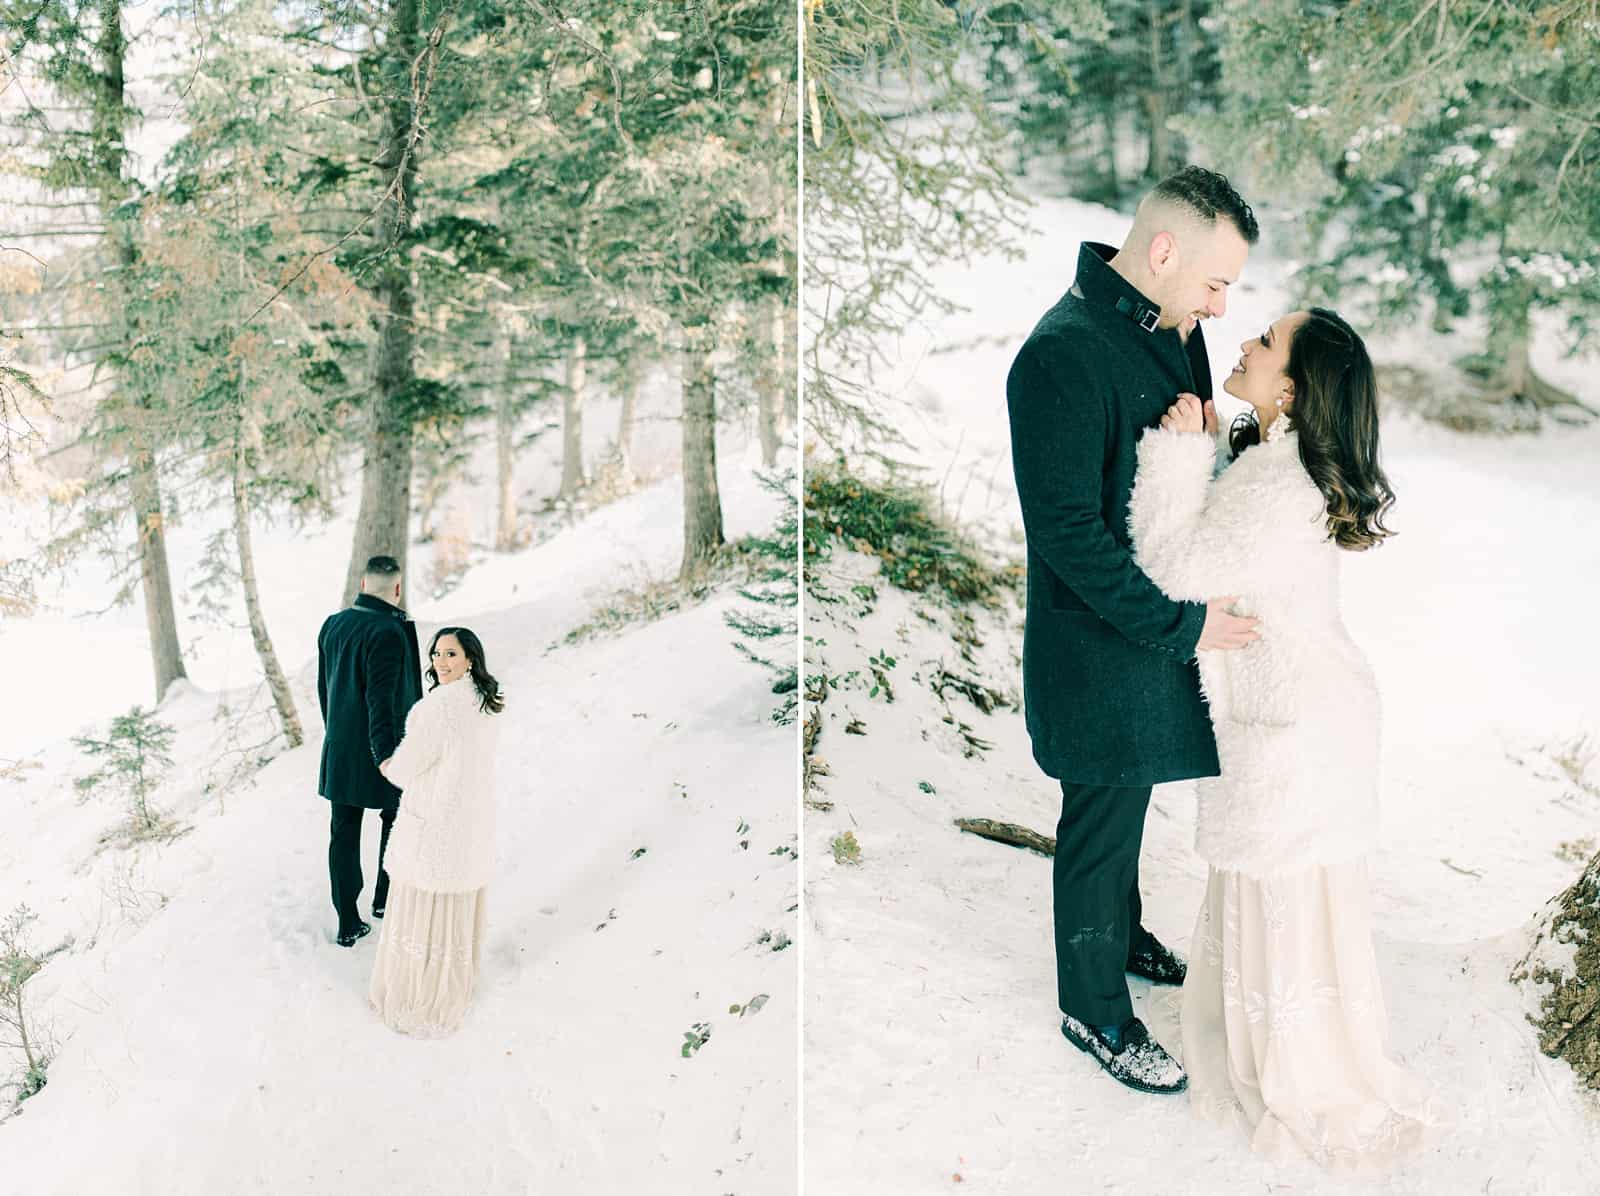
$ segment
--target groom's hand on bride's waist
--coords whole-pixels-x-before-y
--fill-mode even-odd
[[[1243,648],[1259,639],[1257,628],[1260,620],[1256,617],[1235,615],[1225,609],[1227,605],[1238,601],[1236,595],[1211,599],[1206,604],[1206,618],[1200,638],[1197,644],[1197,650],[1233,650]]]

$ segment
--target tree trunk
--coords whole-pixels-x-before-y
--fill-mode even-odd
[[[415,114],[409,73],[421,53],[416,0],[396,0],[391,12],[381,74],[387,99],[378,162],[384,197],[378,221],[382,259],[375,289],[379,324],[372,406],[364,461],[361,497],[344,591],[344,602],[353,601],[368,557],[390,555],[401,565],[402,586],[406,574],[412,474],[413,415],[405,402],[415,383],[414,338],[415,295],[407,242],[411,231],[418,172],[415,154],[407,152]]]
[[[758,398],[758,427],[764,466],[769,469],[775,466],[786,429],[786,393],[788,388],[785,309],[781,299],[775,298],[769,301],[770,368]]]
[[[496,447],[497,513],[495,543],[497,552],[511,552],[518,546],[516,493],[514,476],[516,419],[515,408],[515,394],[512,377],[512,355],[509,335],[502,334],[496,340],[496,351],[502,365],[502,377],[496,404]]]
[[[715,374],[709,350],[691,345],[684,350],[682,389],[682,455],[684,506],[684,548],[680,576],[687,579],[697,573],[724,543],[722,514],[717,476],[715,435],[716,419]]]
[[[380,344],[378,391],[369,419],[369,428],[362,475],[362,489],[343,601],[354,601],[367,560],[374,555],[390,555],[400,564],[402,585],[406,576],[411,485],[413,430],[408,416],[399,412],[390,398],[394,379],[410,369],[411,336],[408,325],[398,324],[399,306],[392,306],[386,316],[386,334]]]
[[[617,482],[620,488],[625,488],[633,482],[634,474],[631,462],[632,440],[636,418],[638,397],[642,382],[642,372],[637,363],[631,360],[624,366],[621,377],[621,403],[615,452]]]
[[[1591,859],[1578,881],[1548,903],[1537,920],[1532,946],[1510,975],[1513,982],[1540,986],[1540,1014],[1529,1018],[1538,1031],[1540,1050],[1548,1056],[1566,1059],[1585,1086],[1600,1091],[1600,854]]]
[[[160,702],[173,682],[187,676],[178,639],[172,586],[165,541],[161,496],[154,452],[142,427],[133,432],[130,468],[130,484],[137,537],[142,589],[155,678],[156,700]]]
[[[1163,4],[1151,0],[1149,7],[1150,37],[1150,70],[1144,101],[1149,124],[1146,174],[1152,178],[1163,178],[1167,174],[1170,157],[1170,135],[1166,126],[1169,110],[1164,50],[1162,42]]]
[[[565,391],[563,397],[563,467],[559,495],[563,498],[572,498],[587,482],[584,467],[582,434],[584,391],[586,386],[588,345],[582,334],[575,337],[568,353]]]
[[[247,453],[253,427],[250,404],[241,366],[239,423],[236,432],[232,480],[233,520],[244,599],[252,640],[274,702],[287,743],[291,749],[300,747],[304,738],[291,690],[271,642],[261,605],[254,563],[249,522],[249,480]]]
[[[115,381],[124,392],[122,400],[130,415],[129,464],[130,494],[158,703],[173,682],[186,676],[178,640],[172,586],[165,542],[165,528],[155,445],[148,419],[149,405],[140,395],[126,393],[137,385],[126,366]],[[127,46],[121,26],[121,0],[100,0],[97,51],[100,70],[96,80],[100,92],[93,116],[93,148],[99,180],[97,190],[102,217],[113,239],[117,266],[115,285],[125,292],[131,285],[138,254],[126,218],[119,215],[130,191],[123,173],[126,155],[124,62]],[[114,315],[124,321],[132,305],[124,303]],[[137,330],[127,327],[125,339],[134,340]]]
[[[784,394],[784,404],[786,427],[799,428],[799,401],[800,397],[798,373],[799,355],[799,311],[797,302],[792,298],[783,305],[784,324],[785,368],[786,388]]]
[[[1569,422],[1587,422],[1596,414],[1573,394],[1547,381],[1536,373],[1531,364],[1531,303],[1525,300],[1517,300],[1492,325],[1484,371],[1488,376],[1483,397],[1491,403],[1523,402],[1541,412],[1550,412],[1553,418]]]
[[[434,517],[438,501],[446,485],[443,471],[437,468],[430,473],[425,470],[415,505],[415,513],[417,517],[417,539],[424,543],[431,542],[435,535]],[[413,491],[416,493],[415,463],[414,457],[413,470]]]
[[[1116,106],[1109,103],[1104,106],[1102,112],[1105,147],[1104,167],[1106,182],[1106,194],[1114,196],[1120,194],[1120,179],[1117,155],[1118,116]]]

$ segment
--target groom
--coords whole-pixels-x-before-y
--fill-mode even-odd
[[[395,753],[410,707],[421,698],[420,658],[416,627],[401,608],[401,566],[390,555],[369,558],[353,605],[325,619],[318,638],[318,693],[325,729],[318,792],[331,803],[331,821],[328,860],[332,900],[338,916],[337,943],[348,948],[372,929],[359,916],[356,903],[363,885],[360,856],[362,819],[365,809],[380,810],[381,832],[372,913],[380,919],[384,915],[389,878],[383,867],[384,853],[398,809],[400,793],[377,768]]]
[[[1209,366],[1199,321],[1224,314],[1228,286],[1236,281],[1259,231],[1251,210],[1223,176],[1191,165],[1159,183],[1143,200],[1121,249],[1088,241],[1080,247],[1075,283],[1035,327],[1010,368],[1007,391],[1014,469],[1027,541],[1028,569],[1023,664],[1026,720],[1036,761],[1063,789],[1053,877],[1058,996],[1064,1035],[1121,1082],[1142,1091],[1181,1092],[1188,1078],[1133,1014],[1125,973],[1166,984],[1182,983],[1185,965],[1142,926],[1137,859],[1153,784],[1218,774],[1218,759],[1195,660],[1196,649],[1234,649],[1253,641],[1255,620],[1228,614],[1225,596],[1203,604],[1170,601],[1135,564],[1130,547],[1128,504],[1136,465],[1135,442],[1184,391],[1203,397],[1208,427],[1215,427]]]

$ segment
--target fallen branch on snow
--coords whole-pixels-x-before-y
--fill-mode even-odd
[[[1018,825],[985,818],[958,818],[953,821],[960,830],[997,842],[1030,850],[1044,856],[1053,858],[1056,846],[1055,839]]]

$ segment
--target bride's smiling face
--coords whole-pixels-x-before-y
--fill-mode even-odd
[[[1296,311],[1281,317],[1261,334],[1242,343],[1240,359],[1222,386],[1226,392],[1250,404],[1263,427],[1293,402],[1293,385],[1287,373],[1291,343],[1295,334],[1308,317],[1308,312]]]
[[[440,637],[433,646],[430,663],[441,685],[453,682],[465,675],[470,666],[465,653],[455,636],[446,634]]]

